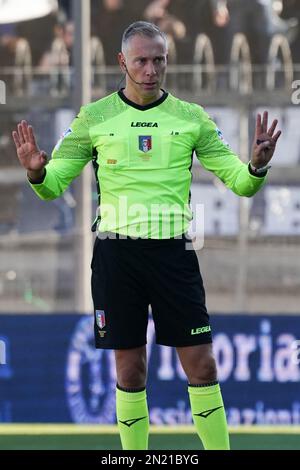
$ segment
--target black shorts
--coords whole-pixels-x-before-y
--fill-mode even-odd
[[[187,238],[179,238],[159,240],[154,239],[106,238],[101,233],[101,239],[97,238],[95,242],[92,263],[92,291],[95,320],[94,327],[96,348],[107,349],[126,349],[140,347],[146,344],[149,305],[151,305],[157,344],[180,347],[203,344],[212,342],[208,315],[205,303],[205,293],[199,267],[197,256],[194,250],[186,250]]]

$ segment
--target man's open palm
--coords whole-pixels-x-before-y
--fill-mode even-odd
[[[269,129],[268,126],[268,112],[264,111],[262,119],[260,114],[257,115],[256,122],[256,127],[254,140],[252,148],[252,153],[251,162],[255,168],[260,168],[266,166],[272,158],[275,151],[276,145],[279,138],[281,134],[280,130],[274,133],[278,122],[277,118],[273,121]]]
[[[17,131],[13,131],[12,135],[16,148],[18,157],[21,164],[26,170],[31,171],[40,171],[44,168],[47,163],[47,156],[44,151],[40,151],[36,143],[36,142],[32,126],[28,125],[28,123],[24,120],[18,124]]]

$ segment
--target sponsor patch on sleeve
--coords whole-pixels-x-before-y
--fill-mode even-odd
[[[228,142],[224,139],[224,137],[222,131],[218,128],[216,128],[216,132],[218,136],[218,138],[223,142],[224,146],[225,144],[228,148],[229,146]]]
[[[68,128],[62,135],[58,141],[55,147],[55,150],[58,150],[60,147],[64,139],[73,132],[71,128]]]

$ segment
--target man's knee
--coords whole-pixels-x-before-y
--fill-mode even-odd
[[[199,365],[195,370],[191,371],[190,377],[188,377],[189,383],[194,384],[208,383],[213,382],[217,380],[217,370],[215,360],[212,358],[208,358],[200,361],[199,360]]]
[[[146,358],[146,354],[143,348],[138,348],[134,350],[119,350],[115,351],[116,362],[117,380],[119,385],[123,388],[137,388],[144,387],[146,383],[147,365]]]
[[[212,344],[205,344],[191,347],[176,348],[178,353],[184,370],[187,376],[189,383],[194,384],[208,383],[213,382],[217,380],[217,370],[212,348]]]

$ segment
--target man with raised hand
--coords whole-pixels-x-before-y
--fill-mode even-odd
[[[153,24],[139,21],[129,26],[123,34],[122,49],[118,56],[119,64],[126,77],[125,88],[84,107],[57,144],[48,164],[46,154],[38,149],[31,126],[23,120],[13,134],[20,162],[26,170],[32,188],[41,199],[49,200],[59,197],[89,161],[93,161],[99,196],[100,214],[96,222],[97,230],[92,262],[92,291],[94,306],[96,347],[115,350],[117,378],[116,395],[117,418],[123,449],[148,449],[149,417],[146,396],[147,360],[146,355],[146,336],[149,303],[152,308],[157,344],[175,347],[188,381],[188,389],[194,423],[205,449],[230,449],[225,411],[218,381],[215,360],[213,355],[211,329],[205,302],[205,293],[195,250],[186,249],[187,239],[186,235],[192,216],[189,205],[190,197],[192,158],[194,151],[204,168],[211,171],[238,195],[251,197],[263,186],[280,132],[275,133],[277,119],[268,127],[268,115],[258,116],[251,158],[248,164],[243,163],[224,141],[221,131],[199,105],[182,101],[161,88],[167,68],[167,43],[164,34]]]

